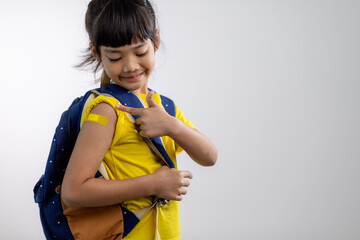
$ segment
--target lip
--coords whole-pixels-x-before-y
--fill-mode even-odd
[[[133,82],[137,81],[143,76],[144,72],[140,72],[142,73],[135,74],[127,77],[122,77],[123,79],[129,82]]]

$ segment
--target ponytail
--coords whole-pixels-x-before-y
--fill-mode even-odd
[[[110,83],[110,78],[105,71],[106,70],[104,70],[101,77],[101,83],[100,87],[105,87],[109,85]]]

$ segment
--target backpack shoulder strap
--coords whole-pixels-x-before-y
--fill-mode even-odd
[[[163,105],[165,109],[170,115],[175,117],[176,113],[174,101],[169,98],[162,95],[160,95],[162,104]]]
[[[136,108],[146,108],[146,107],[141,98],[135,94],[115,84],[110,84],[106,87],[92,90],[94,96],[102,95],[111,97],[115,98],[123,105]],[[168,203],[169,200],[160,198],[156,198],[151,206],[132,212],[128,210],[121,205],[122,210],[124,214],[124,236],[126,236],[135,226],[146,213],[156,206],[162,206]],[[173,162],[167,153],[161,138],[159,137],[155,137],[153,138],[143,138],[148,145],[153,151],[158,156],[171,168],[176,168]],[[174,102],[170,99],[161,95],[160,95],[162,103],[165,109],[170,115],[175,116],[175,106]],[[109,179],[106,170],[102,162],[99,171],[105,179]],[[128,114],[130,120],[134,123],[136,128],[135,120],[140,116]]]
[[[93,90],[95,93],[103,95],[111,96],[117,99],[123,105],[136,108],[146,108],[143,103],[141,99],[136,95],[130,91],[127,90],[115,84],[109,84],[108,86],[98,89]],[[144,138],[145,141],[154,152],[171,168],[176,168],[173,162],[167,153],[161,138],[159,137],[154,137],[152,138]],[[173,101],[167,97],[161,96],[162,103],[165,109],[170,115],[175,116],[175,106]],[[140,116],[136,115],[129,115],[130,119],[135,123],[135,120]]]

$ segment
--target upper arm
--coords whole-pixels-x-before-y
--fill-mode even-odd
[[[115,130],[117,119],[116,113],[112,106],[106,103],[100,103],[91,110],[91,113],[101,115],[107,118],[108,120],[107,124],[105,125],[89,121],[85,121],[80,131],[66,171],[63,184],[65,188],[71,185],[75,187],[79,184],[81,184],[90,178],[94,177],[107,151],[111,145]]]

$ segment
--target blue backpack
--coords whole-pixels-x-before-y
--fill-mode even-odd
[[[62,113],[60,121],[56,129],[44,173],[34,187],[34,201],[39,205],[41,222],[46,239],[57,239],[70,240],[74,239],[69,227],[67,220],[63,213],[60,196],[58,188],[62,183],[66,168],[74,147],[80,128],[81,115],[87,101],[92,93],[106,95],[110,95],[118,99],[121,104],[131,107],[140,108],[144,107],[138,97],[129,91],[115,84],[109,84],[108,86],[88,91],[84,96],[76,98],[65,112]],[[162,143],[161,138],[152,138],[148,139],[144,138],[152,149],[164,160],[169,167],[174,168],[174,164],[168,155]],[[135,226],[139,221],[135,214],[120,205],[123,213],[124,230],[123,237],[125,237]],[[175,106],[172,100],[161,95],[162,104],[169,115],[175,116]],[[163,204],[168,200],[162,199],[158,201]],[[99,177],[102,175],[98,172],[95,177]],[[140,116],[133,115],[134,120]]]

